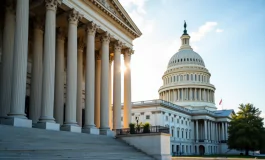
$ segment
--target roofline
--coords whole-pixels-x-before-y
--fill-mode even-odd
[[[126,19],[127,18],[130,22],[130,23],[136,31],[138,33],[139,37],[143,34],[142,33],[138,27],[136,25],[127,12],[123,7],[119,1],[120,0],[113,0],[113,1],[119,8],[123,13]]]

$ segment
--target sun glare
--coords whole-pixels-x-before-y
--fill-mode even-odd
[[[123,74],[126,70],[126,66],[123,65],[125,64],[121,64],[120,69]]]

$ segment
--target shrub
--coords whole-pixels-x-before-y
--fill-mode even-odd
[[[145,123],[143,126],[143,133],[150,133],[150,124],[149,123]]]
[[[134,123],[130,123],[129,126],[130,130],[130,134],[135,134],[135,124]]]

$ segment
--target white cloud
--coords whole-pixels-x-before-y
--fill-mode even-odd
[[[198,31],[194,32],[193,32],[190,34],[191,38],[191,42],[193,42],[200,41],[206,34],[210,32],[217,26],[217,22],[206,22],[205,24],[199,27]]]
[[[223,32],[225,30],[221,29],[218,29],[220,28],[216,29],[216,32],[219,33]]]

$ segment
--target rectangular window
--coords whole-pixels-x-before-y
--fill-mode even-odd
[[[179,139],[179,131],[177,131],[177,136]]]
[[[183,124],[183,120],[181,120],[181,124]]]
[[[166,121],[168,121],[168,116],[166,116]]]
[[[179,123],[179,119],[177,119],[177,123]]]
[[[146,115],[146,119],[150,119],[150,115]]]
[[[172,123],[174,120],[172,116],[172,118]]]

